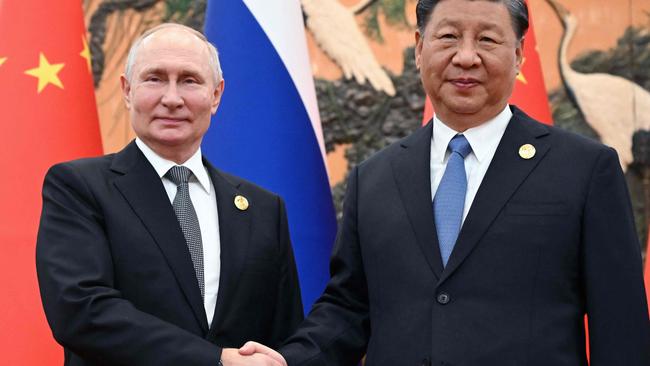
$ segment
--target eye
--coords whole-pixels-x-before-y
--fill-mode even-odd
[[[162,80],[157,76],[153,75],[148,75],[150,76],[145,77],[144,81],[149,82],[158,82]]]
[[[487,44],[495,45],[504,43],[503,42],[503,37],[493,32],[483,32],[478,35],[479,42]]]
[[[193,76],[186,76],[181,78],[181,81],[183,84],[190,85],[202,84],[201,79],[197,77]]]
[[[452,40],[457,38],[456,37],[454,34],[450,33],[445,33],[439,36],[440,39]]]

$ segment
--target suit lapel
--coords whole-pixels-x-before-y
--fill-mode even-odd
[[[407,214],[421,250],[436,278],[440,277],[442,270],[442,263],[433,214],[430,177],[430,150],[433,125],[431,121],[427,126],[418,130],[402,142],[398,152],[392,156],[391,162],[395,180]]]
[[[494,156],[484,177],[467,216],[447,265],[438,283],[442,282],[456,270],[477,244],[509,199],[542,159],[549,149],[548,139],[542,138],[550,132],[546,127],[532,120],[517,108],[513,107],[513,116],[498,146]],[[531,144],[536,148],[536,153],[533,158],[526,160],[519,156],[519,147],[525,144]]]
[[[251,197],[247,197],[238,190],[240,184],[213,167],[210,163],[204,159],[204,163],[208,169],[216,192],[217,200],[221,254],[221,265],[218,296],[211,328],[213,332],[223,321],[227,308],[228,300],[233,298],[232,294],[236,291],[238,280],[243,268],[250,240],[250,212],[255,209],[255,202],[251,201]],[[234,198],[240,194],[249,199],[250,209],[242,211],[234,205]]]
[[[164,255],[176,278],[199,324],[207,332],[207,320],[196,276],[186,242],[161,181],[156,172],[137,147],[133,141],[123,150],[116,155],[111,167],[114,171],[124,174],[113,181],[115,185],[149,232]]]

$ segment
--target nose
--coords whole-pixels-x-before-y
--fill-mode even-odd
[[[184,105],[184,100],[180,94],[176,82],[169,82],[162,96],[161,101],[162,105],[169,109],[176,109]]]
[[[480,65],[481,59],[478,53],[476,45],[474,41],[469,39],[462,39],[459,43],[455,54],[452,59],[452,63],[457,66],[462,68],[467,69]]]

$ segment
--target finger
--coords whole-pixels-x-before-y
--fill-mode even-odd
[[[257,352],[266,356],[270,358],[279,363],[279,365],[277,366],[286,366],[286,362],[282,355],[276,351],[270,348],[263,345],[258,345]]]
[[[278,366],[282,366],[286,365],[286,361],[284,360],[283,356],[276,351],[266,346],[256,342],[250,341],[245,344],[239,350],[239,354],[244,356],[248,356],[257,353],[264,355],[270,358],[279,363]]]
[[[272,353],[266,354],[265,355],[271,359],[276,363],[279,364],[276,366],[285,366],[286,364],[284,358],[279,354],[274,351]]]
[[[244,344],[240,349],[239,347],[239,354],[242,355],[246,356],[251,355],[258,351],[256,346],[259,345],[255,342],[249,341]]]
[[[245,357],[248,363],[246,364],[254,365],[275,366],[283,366],[282,364],[271,358],[265,355],[261,354],[253,354],[255,355]]]

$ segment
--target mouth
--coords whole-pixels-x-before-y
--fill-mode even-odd
[[[156,121],[165,124],[176,124],[181,123],[187,121],[187,119],[185,118],[180,117],[160,116],[154,116],[153,121]]]
[[[449,82],[456,87],[460,89],[469,89],[479,85],[480,83],[477,79],[469,78],[453,78],[455,79],[450,79]]]

